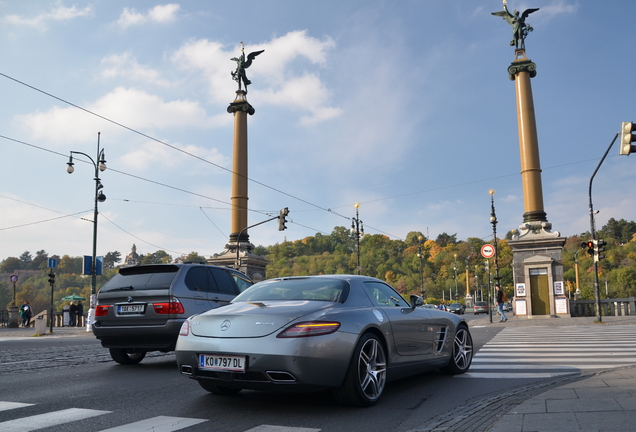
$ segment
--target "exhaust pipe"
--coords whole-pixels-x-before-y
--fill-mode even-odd
[[[181,368],[181,373],[186,376],[192,376],[192,367],[189,365],[182,365]]]
[[[295,377],[291,374],[287,372],[283,371],[266,371],[266,375],[272,382],[277,383],[292,383],[296,382]]]

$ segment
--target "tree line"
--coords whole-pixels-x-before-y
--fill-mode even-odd
[[[442,301],[462,301],[468,287],[472,295],[487,297],[488,282],[495,270],[491,259],[489,268],[480,253],[481,246],[494,240],[471,237],[459,241],[454,234],[441,233],[434,240],[417,231],[409,232],[404,240],[393,240],[382,234],[368,234],[361,237],[358,251],[356,234],[344,227],[336,226],[330,235],[318,234],[298,240],[256,247],[254,253],[270,260],[266,270],[268,278],[322,274],[361,274],[375,277],[387,282],[408,298],[409,294],[420,294],[433,304]],[[598,263],[602,298],[619,298],[636,296],[636,222],[611,219],[598,232],[598,236],[607,242],[605,258]],[[36,312],[49,308],[51,295],[47,274],[48,254],[42,250],[32,255],[26,251],[19,257],[8,257],[0,263],[0,273],[9,274],[19,269],[40,271],[19,281],[16,290],[16,300],[28,299]],[[580,298],[593,299],[593,260],[580,245],[591,237],[588,232],[568,237],[563,252],[564,279],[567,293],[576,291],[576,268],[579,268]],[[54,293],[54,307],[59,311],[66,303],[60,298],[75,294],[90,298],[90,277],[82,275],[82,257],[50,255],[58,260],[57,275]],[[502,286],[511,298],[513,291],[512,251],[508,243],[515,230],[508,232],[505,238],[498,240],[498,262]],[[196,252],[175,259],[162,250],[140,256],[140,264],[164,263],[206,260]],[[98,288],[115,274],[122,260],[120,252],[114,251],[103,256],[104,274],[98,277]],[[0,284],[0,307],[10,304],[13,295],[11,283],[3,280]],[[358,253],[360,265],[357,269]]]

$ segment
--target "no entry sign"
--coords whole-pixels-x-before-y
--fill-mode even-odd
[[[495,249],[493,245],[489,244],[484,244],[481,249],[481,253],[484,258],[489,258],[493,257],[495,253]]]

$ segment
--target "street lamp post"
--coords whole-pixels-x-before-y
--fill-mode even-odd
[[[423,269],[423,259],[424,257],[422,245],[421,241],[423,240],[422,236],[418,237],[419,242],[418,247],[418,251],[417,255],[419,259],[419,263],[420,283],[420,293],[423,298],[424,296],[424,290]]]
[[[458,289],[457,272],[458,268],[457,267],[457,254],[454,254],[454,266],[455,284],[455,300],[459,299],[458,298]]]
[[[355,203],[354,208],[355,206],[356,212],[356,217],[352,218],[351,233],[355,234],[356,238],[357,248],[357,274],[360,275],[361,268],[360,265],[360,238],[364,233],[363,222],[359,218],[358,207],[359,209],[359,203]]]
[[[491,199],[491,208],[490,223],[492,224],[493,230],[494,261],[495,267],[495,287],[499,287],[501,290],[498,262],[498,248],[496,232],[496,226],[498,222],[495,211],[494,200],[494,196],[495,192],[492,188],[489,192]],[[491,314],[491,320],[492,318],[492,312]]]
[[[67,165],[67,172],[71,175],[74,171],[73,154],[80,154],[88,158],[92,163],[94,167],[95,183],[94,210],[93,229],[92,263],[91,266],[91,294],[89,311],[88,312],[87,327],[86,332],[90,331],[93,322],[95,307],[96,286],[97,282],[96,280],[97,272],[96,264],[97,258],[97,233],[98,211],[98,203],[106,201],[106,197],[101,190],[103,188],[98,173],[106,170],[106,162],[103,148],[100,150],[100,132],[98,132],[97,151],[97,156],[95,160],[85,153],[76,151],[71,151]]]

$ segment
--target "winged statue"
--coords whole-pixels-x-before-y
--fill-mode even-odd
[[[247,93],[247,86],[251,84],[251,81],[246,77],[245,69],[249,68],[253,61],[255,57],[261,54],[265,50],[256,51],[251,53],[247,55],[247,60],[245,55],[243,42],[241,42],[241,56],[237,58],[236,57],[230,58],[237,63],[236,71],[231,73],[233,79],[238,82],[239,86],[239,90],[241,90],[241,81],[243,84]]]
[[[525,38],[529,32],[533,31],[533,28],[525,23],[525,19],[532,13],[539,10],[539,8],[526,9],[520,16],[519,10],[514,10],[514,12],[510,13],[507,8],[507,1],[503,0],[503,11],[493,12],[490,14],[502,17],[506,22],[512,26],[513,38],[510,43],[511,46],[515,46],[516,49],[525,49]]]

